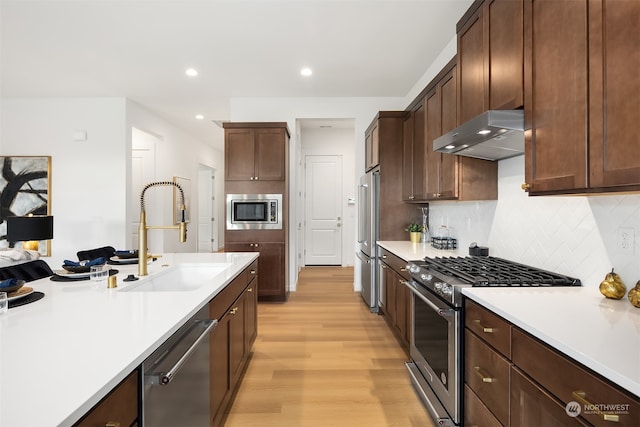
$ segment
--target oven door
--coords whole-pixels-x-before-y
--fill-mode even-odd
[[[462,326],[460,309],[454,309],[429,291],[414,281],[409,281],[404,283],[411,291],[411,332],[410,353],[413,363],[407,365],[412,376],[412,380],[431,415],[438,425],[458,425],[461,421],[461,366],[462,362],[461,343]]]

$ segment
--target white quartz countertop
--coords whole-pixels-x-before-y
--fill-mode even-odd
[[[377,245],[386,249],[402,259],[406,261],[419,260],[428,256],[433,257],[464,256],[468,254],[468,249],[464,248],[455,250],[442,250],[431,247],[429,243],[413,243],[407,240],[408,241],[377,241]]]
[[[197,263],[223,263],[231,265],[205,285],[188,291],[154,292],[127,292],[126,288],[142,282],[122,282],[129,273],[137,276],[137,265],[111,265],[118,270],[118,289],[106,289],[106,280],[98,284],[90,281],[56,282],[48,278],[30,282],[25,285],[45,294],[43,299],[26,305],[12,308],[0,317],[0,427],[31,427],[64,426],[73,424],[150,355],[157,347],[258,257],[259,253],[166,254],[148,266],[150,277],[174,265]]]
[[[640,397],[640,308],[633,307],[625,297],[620,300],[607,299],[600,294],[598,287],[583,286],[579,287],[514,288],[463,288],[463,295],[475,301],[558,350],[634,394]],[[439,256],[467,256],[467,248],[451,251],[437,250],[426,244],[401,241],[378,241],[378,245],[388,250],[406,261]]]

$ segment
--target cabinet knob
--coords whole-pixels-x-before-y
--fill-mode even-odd
[[[247,292],[253,292],[253,288],[247,288]]]
[[[490,327],[487,327],[481,324],[481,322],[479,319],[475,319],[473,322],[478,325],[479,328],[483,330],[481,331],[484,333],[494,333],[494,328]]]
[[[233,307],[235,308],[231,309],[229,313],[232,315],[235,315],[237,313],[238,309],[238,307]]]
[[[526,192],[529,192],[530,188],[530,184],[526,183],[524,183],[521,185],[521,189]]]
[[[256,270],[252,269],[251,271],[250,269],[250,274],[255,275],[256,274]]]
[[[254,180],[254,177],[252,176],[251,175],[250,180]]]
[[[491,377],[484,374],[479,366],[474,366],[474,369],[477,376],[480,377],[483,383],[491,383],[495,382],[495,379]]]
[[[252,178],[255,180],[258,180],[258,177],[256,176]]]

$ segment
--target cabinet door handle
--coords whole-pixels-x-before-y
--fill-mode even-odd
[[[490,377],[485,375],[481,372],[481,368],[479,366],[475,366],[474,369],[477,375],[482,379],[482,382],[487,383],[492,383],[496,381],[495,378]]]
[[[253,289],[252,288],[248,288],[247,291],[248,292],[253,292]]]
[[[521,189],[526,192],[529,192],[530,190],[530,184],[526,183],[524,183],[521,185]]]
[[[114,421],[110,421],[105,424],[105,427],[119,427],[121,426],[120,422]]]
[[[238,309],[238,307],[233,307],[235,308],[231,309],[229,313],[232,315],[235,315],[237,313]]]
[[[494,332],[494,328],[488,327],[483,326],[480,322],[480,320],[474,320],[475,323],[481,328],[484,333],[492,333]]]
[[[582,403],[584,405],[586,405],[598,415],[602,417],[604,421],[619,422],[619,415],[607,413],[599,410],[597,405],[593,404],[586,399],[586,392],[581,390],[577,390],[572,392],[572,396]]]
[[[250,269],[250,274],[255,275],[256,274],[256,270],[252,269],[251,271]]]

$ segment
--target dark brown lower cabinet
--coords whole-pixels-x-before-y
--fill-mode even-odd
[[[389,326],[396,336],[405,352],[409,355],[410,329],[410,324],[411,294],[404,282],[410,278],[409,273],[405,270],[406,262],[387,250],[380,248],[381,258],[381,268],[382,274],[380,286],[384,293],[381,310]]]
[[[257,334],[257,308],[258,262],[257,260],[228,285],[226,289],[210,302],[210,312],[212,318],[217,318],[219,323],[213,332],[210,340],[211,368],[211,412],[212,426],[218,426],[223,424],[237,388],[248,363],[252,345]]]
[[[264,301],[283,302],[287,300],[289,292],[286,283],[286,246],[284,242],[257,241],[258,242],[234,242],[226,241],[225,246],[225,252],[259,252],[258,267],[260,271],[260,286],[258,290],[258,301]]]
[[[116,426],[126,427],[137,426],[139,418],[138,398],[139,394],[139,371],[135,370],[82,418],[73,427],[81,427]]]
[[[499,425],[519,427],[592,426],[621,426],[636,427],[640,425],[640,399],[587,368],[473,301],[466,299],[465,306],[465,425]],[[612,405],[621,410],[615,411],[606,408]]]
[[[465,412],[464,421],[464,425],[469,426],[500,427],[502,427],[502,425],[476,394],[470,389],[468,385],[464,385],[464,392]]]
[[[576,416],[569,416],[565,407],[556,399],[522,373],[519,369],[512,367],[511,382],[511,427],[537,427],[541,426],[550,427],[575,426],[587,426],[589,425]],[[572,407],[572,412],[576,407]]]

